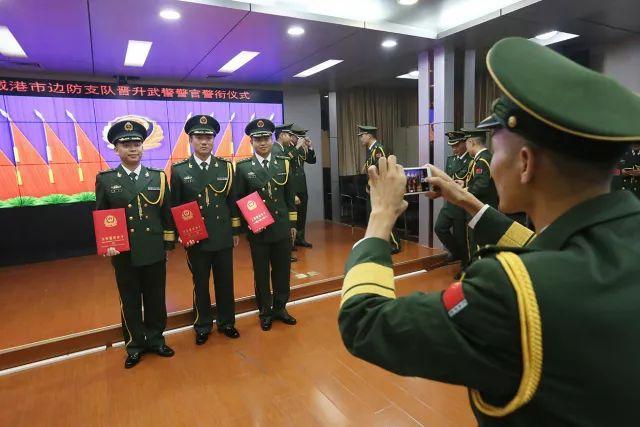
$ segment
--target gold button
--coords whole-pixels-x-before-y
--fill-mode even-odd
[[[146,231],[149,232],[150,230],[150,228],[146,228]]]
[[[214,206],[217,208],[220,206],[216,205]]]
[[[130,215],[129,220],[133,220],[133,217],[131,216]]]
[[[145,202],[144,207],[148,207],[148,204],[146,203]]]
[[[216,216],[216,219],[219,219],[219,216]]]
[[[145,218],[148,219],[149,217],[150,216],[146,215]]]
[[[278,214],[278,211],[276,209],[275,213]]]
[[[200,198],[203,196],[200,194],[198,194],[198,197]]]
[[[198,207],[201,209],[203,209],[203,206],[201,205]]]
[[[131,228],[133,229],[130,229],[130,232],[133,233],[135,232],[135,229]]]
[[[264,198],[263,201],[264,202],[266,203],[266,200]]]
[[[277,197],[275,200],[274,198],[274,202],[277,202],[278,201]]]
[[[265,191],[265,188],[263,186],[262,190]]]
[[[130,204],[129,203],[127,207],[130,208],[133,206]]]

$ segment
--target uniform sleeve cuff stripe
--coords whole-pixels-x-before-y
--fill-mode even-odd
[[[367,262],[356,265],[348,271],[343,282],[342,295],[342,304],[349,298],[359,294],[371,293],[383,296],[389,298],[395,298],[395,291],[392,268],[388,267],[372,262]]]

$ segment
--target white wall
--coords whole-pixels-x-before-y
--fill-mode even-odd
[[[592,59],[596,58],[595,68],[614,78],[633,91],[640,93],[640,37],[633,37],[626,40],[621,43],[599,46],[594,50]]]
[[[313,143],[315,152],[317,159],[317,163],[313,165],[305,164],[305,168],[309,197],[307,221],[322,220],[324,216],[324,205],[322,171],[322,147],[321,124],[321,96],[319,92],[315,90],[303,89],[284,89],[284,122],[291,123],[295,123],[304,128],[309,130],[308,135]]]

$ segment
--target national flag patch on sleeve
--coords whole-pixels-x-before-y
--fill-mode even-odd
[[[464,295],[462,286],[462,282],[455,282],[448,287],[442,294],[442,300],[449,317],[453,317],[466,307],[468,303]]]

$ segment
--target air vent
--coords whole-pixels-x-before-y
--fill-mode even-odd
[[[210,74],[206,76],[206,79],[218,79],[225,78],[229,76],[229,74]]]
[[[28,70],[43,69],[39,63],[35,62],[16,61],[12,60],[0,60],[0,66],[13,69]]]

